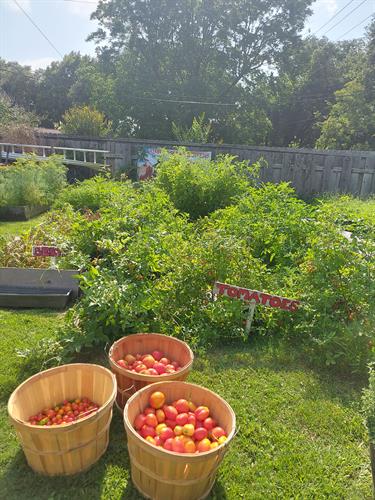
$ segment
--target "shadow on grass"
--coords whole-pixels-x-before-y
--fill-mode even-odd
[[[130,463],[125,441],[124,432],[121,416],[114,412],[108,449],[99,462],[85,472],[70,477],[47,477],[34,473],[27,463],[23,452],[20,448],[8,464],[0,478],[0,498],[15,499],[37,498],[39,500],[82,499],[80,498],[95,499],[103,498],[103,484],[107,475],[111,476],[111,469],[115,470],[117,475],[117,481],[110,477],[105,498],[121,498],[124,490],[130,492],[128,498],[141,498],[131,483],[130,476]]]
[[[111,427],[109,445],[107,451],[97,464],[85,472],[70,477],[47,477],[34,473],[27,463],[23,451],[19,449],[0,477],[0,498],[7,498],[7,500],[28,500],[32,499],[45,500],[72,500],[85,498],[93,500],[105,498],[123,500],[139,500],[143,499],[132,483],[130,471],[130,461],[126,446],[125,433],[120,413],[114,408],[114,415]],[[219,480],[215,484],[208,499],[226,499],[227,497],[223,486]]]
[[[194,369],[200,371],[206,368],[218,373],[236,369],[248,369],[258,374],[270,372],[276,373],[299,372],[310,373],[319,384],[319,393],[327,396],[331,399],[339,399],[342,404],[346,406],[352,405],[353,399],[358,399],[363,387],[367,385],[367,379],[362,376],[353,376],[349,373],[339,373],[333,369],[317,367],[304,358],[301,347],[283,339],[279,340],[272,338],[262,338],[258,337],[243,341],[237,341],[211,350],[205,355],[196,357],[194,364]],[[312,398],[316,392],[316,387],[311,393]]]

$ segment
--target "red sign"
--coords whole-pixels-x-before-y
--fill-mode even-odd
[[[213,289],[213,293],[217,295],[223,295],[232,298],[240,299],[256,305],[262,305],[270,307],[274,307],[293,312],[297,310],[300,304],[300,301],[290,299],[281,297],[280,296],[267,294],[256,290],[252,290],[218,282],[216,282]]]
[[[33,246],[32,249],[32,255],[35,257],[57,257],[61,256],[62,253],[60,249],[56,247],[48,246]]]

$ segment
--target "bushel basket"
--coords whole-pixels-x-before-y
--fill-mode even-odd
[[[101,366],[90,364],[69,364],[41,372],[28,379],[13,392],[8,403],[8,411],[10,419],[16,431],[29,465],[36,472],[50,476],[75,474],[88,468],[96,462],[107,449],[109,438],[109,429],[112,417],[112,410],[116,395],[116,381],[114,375],[107,369]],[[96,412],[81,419],[64,425],[42,426],[31,425],[27,422],[29,417],[37,413],[44,408],[54,406],[66,399],[70,400],[82,397],[87,397],[101,406]]]
[[[221,397],[209,390],[197,385],[176,381],[178,382],[160,382],[144,388],[130,398],[127,403],[124,410],[124,424],[127,435],[129,452],[131,464],[131,473],[133,482],[141,494],[154,500],[196,500],[205,498],[210,492],[215,481],[216,473],[229,444],[235,433],[236,420],[233,410]],[[208,406],[213,417],[227,433],[227,440],[216,448],[207,452],[194,454],[188,453],[180,454],[167,451],[160,447],[150,444],[138,434],[134,428],[134,422],[137,415],[143,412],[148,405],[150,395],[155,391],[160,391],[165,394],[167,403],[183,398],[191,400],[196,404]]]
[[[184,342],[168,335],[152,333],[138,333],[121,338],[112,345],[109,351],[109,361],[112,371],[116,375],[118,391],[116,402],[118,407],[122,410],[128,398],[140,389],[148,385],[158,382],[176,380],[185,381],[192,367],[194,357],[192,352],[188,345]],[[171,360],[178,362],[181,367],[179,371],[158,376],[142,374],[130,371],[117,365],[116,361],[123,358],[127,354],[144,354],[153,352],[155,350],[163,351]]]

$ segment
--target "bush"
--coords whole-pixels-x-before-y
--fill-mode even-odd
[[[157,168],[156,184],[167,193],[177,209],[188,214],[193,221],[216,210],[227,206],[235,202],[237,198],[245,194],[252,181],[258,175],[259,165],[248,166],[247,162],[241,162],[235,161],[235,157],[229,156],[220,156],[214,161],[204,160],[193,162],[185,150],[181,149],[175,154],[163,153]]]
[[[322,203],[312,206],[298,199],[288,184],[251,186],[246,182],[246,192],[227,206],[193,222],[176,208],[158,179],[136,186],[128,182],[118,183],[102,179],[93,179],[68,190],[61,209],[48,215],[45,225],[17,242],[27,245],[46,236],[68,249],[64,262],[88,268],[81,278],[84,295],[69,312],[61,338],[67,354],[95,345],[113,341],[120,336],[139,331],[161,331],[187,340],[194,346],[208,346],[245,337],[243,326],[245,303],[224,297],[212,298],[211,289],[216,280],[302,301],[300,309],[295,313],[267,307],[257,307],[252,328],[252,336],[282,336],[298,343],[311,363],[320,367],[330,366],[338,370],[362,373],[374,354],[375,308],[375,241],[370,230],[348,239],[342,233],[342,221]],[[98,212],[80,210],[96,200]]]
[[[66,184],[66,168],[62,162],[62,158],[55,156],[51,156],[45,160],[37,160],[34,155],[30,155],[26,158],[21,158],[16,161],[14,165],[3,168],[0,172],[0,206],[36,205],[49,206],[53,203]]]
[[[74,135],[92,137],[105,137],[110,134],[112,125],[110,121],[107,121],[104,114],[89,106],[77,106],[70,109],[64,113],[59,129],[64,133]]]
[[[124,183],[111,181],[103,177],[98,176],[73,185],[71,185],[62,191],[55,205],[57,207],[61,207],[66,203],[70,205],[76,210],[81,210],[88,209],[94,211],[96,211],[111,204],[111,200],[120,195],[125,190],[129,196],[128,189],[124,189]],[[125,184],[127,188],[129,184]]]

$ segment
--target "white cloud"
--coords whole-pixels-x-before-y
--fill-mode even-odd
[[[11,10],[15,12],[17,12],[21,14],[22,12],[21,10],[13,0],[5,0],[5,6],[9,8]],[[17,0],[17,1],[24,10],[30,12],[31,10],[31,0]]]
[[[56,58],[50,57],[45,57],[41,58],[38,58],[29,60],[25,60],[18,62],[22,65],[30,66],[33,70],[41,68],[45,68],[51,63],[56,60]]]
[[[64,3],[68,11],[72,14],[83,17],[89,19],[92,12],[96,11],[98,0],[87,0],[82,2],[66,1]]]
[[[318,0],[315,5],[314,8],[314,12],[316,13],[322,10],[325,10],[328,14],[332,16],[338,9],[338,1],[336,0]]]

